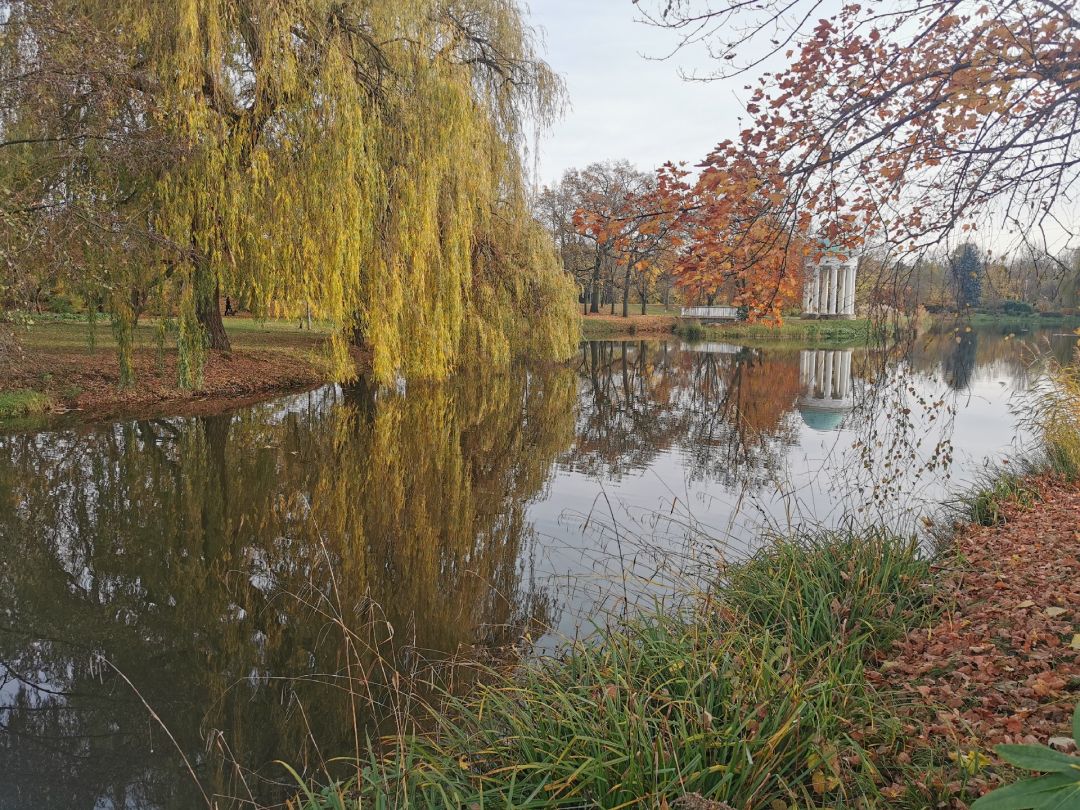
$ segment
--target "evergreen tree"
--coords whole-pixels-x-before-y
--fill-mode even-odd
[[[981,300],[982,278],[984,271],[984,266],[976,246],[971,243],[965,243],[954,253],[950,267],[956,293],[957,308],[962,310],[978,306]]]

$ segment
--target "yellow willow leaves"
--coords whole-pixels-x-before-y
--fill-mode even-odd
[[[498,0],[465,0],[450,7],[444,0],[304,0],[280,5],[243,0],[182,0],[176,3],[90,0],[80,5],[79,29],[91,32],[125,63],[111,85],[136,114],[109,99],[99,160],[128,177],[106,213],[123,234],[97,263],[117,267],[138,239],[154,272],[152,311],[178,318],[182,381],[197,385],[206,348],[195,314],[210,310],[220,291],[239,297],[258,314],[312,314],[334,325],[329,355],[338,378],[352,374],[346,346],[356,333],[371,350],[375,377],[443,377],[467,351],[502,363],[520,347],[542,347],[548,357],[566,358],[578,339],[573,287],[529,213],[519,152],[525,120],[548,122],[557,111],[561,86],[533,51],[533,38],[515,3]],[[43,49],[72,61],[42,0],[22,0],[13,5]],[[99,173],[101,188],[89,181],[84,198],[96,207],[119,184],[112,174]],[[56,122],[36,119],[30,96],[14,116],[47,128]],[[119,299],[137,280],[129,274],[110,281]],[[114,141],[141,147],[136,161],[112,146]],[[113,307],[113,320],[131,320],[123,307]],[[86,157],[69,151],[70,167]],[[27,55],[6,52],[16,63]]]

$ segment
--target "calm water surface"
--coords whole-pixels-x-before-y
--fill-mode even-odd
[[[0,808],[184,808],[206,806],[184,757],[209,795],[273,798],[285,773],[272,762],[283,758],[302,768],[353,751],[352,708],[341,679],[361,680],[379,709],[364,712],[363,724],[374,733],[389,727],[395,673],[460,652],[519,644],[526,633],[543,652],[700,571],[718,556],[738,558],[754,548],[764,532],[801,525],[882,522],[911,532],[984,468],[1016,454],[1024,439],[1013,408],[1037,375],[1036,345],[1067,357],[1073,339],[1049,333],[1012,338],[986,331],[923,337],[909,351],[757,349],[732,345],[667,342],[591,342],[566,366],[463,373],[448,385],[413,386],[403,392],[331,387],[210,416],[63,425],[0,435]],[[342,626],[351,633],[353,656],[343,656]]]

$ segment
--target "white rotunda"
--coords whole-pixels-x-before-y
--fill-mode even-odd
[[[834,252],[827,253],[818,261],[809,263],[804,285],[803,310],[803,317],[827,319],[852,319],[855,315],[855,287],[858,262],[856,258],[845,258]]]

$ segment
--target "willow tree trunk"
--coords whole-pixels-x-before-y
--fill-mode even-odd
[[[196,303],[196,316],[206,335],[209,348],[221,351],[231,351],[231,343],[224,327],[220,306],[220,283],[215,280],[211,291],[197,284]]]
[[[629,314],[628,308],[629,304],[631,273],[631,267],[629,264],[625,270],[623,290],[622,311],[622,317],[627,318]]]

